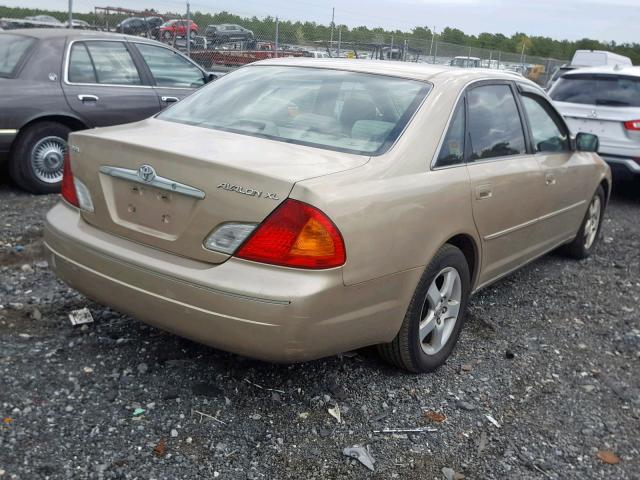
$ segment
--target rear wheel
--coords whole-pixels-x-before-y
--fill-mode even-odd
[[[603,187],[599,186],[590,203],[578,233],[573,241],[563,247],[564,253],[573,258],[582,259],[589,257],[594,249],[598,241],[605,207],[605,193]]]
[[[425,271],[415,291],[401,327],[393,341],[387,344],[379,345],[378,349],[383,358],[394,365],[412,372],[430,372],[442,365],[450,355],[460,334],[464,320],[465,312],[470,292],[470,272],[465,256],[458,248],[447,244],[440,249]]]
[[[40,122],[27,127],[20,135],[12,151],[10,162],[10,174],[13,180],[22,188],[32,193],[41,194],[58,192],[62,178],[63,161],[67,148],[67,140],[71,129],[65,125],[55,122]]]

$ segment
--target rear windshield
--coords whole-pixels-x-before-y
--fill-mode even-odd
[[[26,54],[30,48],[36,41],[36,39],[19,35],[7,34],[0,34],[0,77],[8,77],[12,76],[16,68],[21,60]]]
[[[377,155],[386,151],[399,135],[430,89],[430,85],[424,82],[385,76],[315,68],[271,66],[249,66],[225,76],[158,115],[160,119],[287,142],[358,154]]]
[[[640,78],[636,77],[613,75],[583,74],[571,74],[560,78],[550,93],[553,100],[561,102],[583,104],[628,107],[640,107]]]

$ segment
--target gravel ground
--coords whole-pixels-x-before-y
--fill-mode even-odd
[[[58,199],[26,195],[7,185],[0,187],[0,452],[0,479],[75,478],[179,479],[186,478],[256,479],[397,478],[401,479],[490,478],[539,479],[640,479],[640,279],[639,230],[640,195],[636,184],[613,196],[596,255],[579,263],[551,253],[472,298],[466,329],[449,363],[433,375],[409,375],[383,364],[371,349],[313,362],[288,366],[267,364],[207,348],[153,328],[91,302],[59,282],[43,262],[41,243],[43,214]],[[344,447],[365,446],[375,460],[375,472],[343,454]],[[88,306],[96,321],[86,326],[72,326],[66,316],[71,310]],[[436,431],[405,433],[373,433],[385,428],[414,429],[423,427]],[[341,411],[340,423],[327,411],[337,405]]]

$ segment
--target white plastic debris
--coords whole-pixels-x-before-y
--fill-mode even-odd
[[[500,428],[500,425],[498,421],[491,415],[487,414],[486,417],[492,424],[498,428]]]
[[[69,318],[72,325],[80,325],[84,324],[93,323],[94,320],[89,309],[85,307],[81,309],[75,310],[69,313]]]
[[[354,446],[352,447],[348,447],[343,449],[343,454],[356,459],[371,471],[375,471],[374,462],[375,464],[375,459],[371,455],[368,449],[361,446]]]
[[[341,423],[341,413],[339,405],[337,405],[333,408],[328,408],[328,413],[337,420],[338,423]]]

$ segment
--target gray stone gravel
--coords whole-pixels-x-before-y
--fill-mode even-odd
[[[148,326],[87,300],[58,281],[42,261],[41,239],[43,215],[57,198],[30,196],[8,186],[0,186],[0,474],[0,479],[211,479],[322,479],[335,478],[424,479],[465,478],[564,479],[640,479],[640,226],[640,197],[637,184],[614,196],[607,215],[602,242],[592,258],[578,263],[552,253],[475,296],[461,341],[447,364],[433,375],[409,375],[383,364],[371,349],[303,364],[271,365],[204,347]],[[366,446],[375,461],[375,473],[342,452],[346,447]],[[88,325],[70,326],[68,312],[87,306],[96,320]],[[434,427],[436,432],[375,434],[374,430]],[[621,459],[617,465],[604,464],[597,456],[598,450],[611,450]],[[339,404],[341,424],[327,412]],[[447,417],[438,424],[436,412]]]

